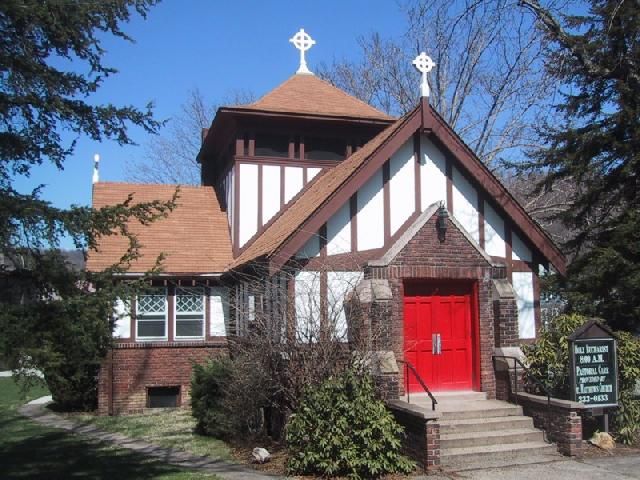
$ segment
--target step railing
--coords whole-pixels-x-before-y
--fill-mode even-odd
[[[418,373],[416,369],[410,362],[403,360],[397,360],[397,362],[404,365],[405,373],[404,377],[405,381],[405,389],[407,397],[407,403],[410,403],[409,380],[409,372],[413,373],[413,374],[425,392],[430,398],[432,403],[432,410],[435,410],[436,408],[437,401],[431,392],[422,378]]]
[[[515,403],[518,404],[518,364],[522,370],[527,375],[527,379],[533,381],[536,385],[540,387],[547,397],[547,410],[548,414],[544,417],[548,421],[551,408],[551,393],[549,388],[541,380],[531,373],[530,369],[525,366],[519,358],[513,356],[497,355],[493,355],[492,358],[494,371],[497,371],[496,364],[496,359],[503,359],[507,360],[507,371],[509,372],[509,377],[511,377],[511,369],[509,365],[508,360],[513,360],[514,369],[513,367],[514,377],[513,381],[514,389]],[[547,443],[552,443],[548,440],[547,429],[546,427],[543,431],[545,433],[544,438]],[[511,383],[511,378],[509,378],[509,383]]]

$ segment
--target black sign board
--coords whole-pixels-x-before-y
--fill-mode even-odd
[[[591,407],[615,407],[618,403],[617,363],[616,352],[616,341],[610,331],[601,325],[594,322],[594,324],[587,324],[572,335],[569,339],[571,366],[571,384],[572,400],[579,402]]]

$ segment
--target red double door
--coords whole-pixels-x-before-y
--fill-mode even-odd
[[[404,311],[404,322],[405,338],[404,345],[405,359],[414,365],[419,374],[432,391],[469,390],[473,389],[473,368],[472,305],[473,286],[466,284],[430,284],[405,284]],[[414,374],[409,374],[409,392],[423,391]]]

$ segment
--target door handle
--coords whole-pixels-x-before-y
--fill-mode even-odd
[[[432,335],[432,351],[433,355],[439,355],[442,353],[441,350],[441,335],[436,333],[435,333],[433,334]]]

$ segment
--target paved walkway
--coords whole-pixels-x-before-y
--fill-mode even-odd
[[[192,455],[183,451],[162,447],[140,440],[131,438],[121,434],[108,432],[93,425],[82,425],[47,410],[44,403],[31,403],[22,406],[19,410],[21,414],[43,425],[54,428],[62,429],[76,434],[80,434],[94,440],[112,443],[120,447],[129,449],[158,459],[169,464],[190,469],[195,469],[215,474],[224,479],[233,480],[273,480],[280,477],[259,472],[243,465],[239,465],[209,457]]]
[[[507,467],[478,469],[469,471],[447,472],[410,478],[414,480],[450,480],[454,479],[487,480],[535,480],[546,479],[581,480],[596,479],[619,480],[640,479],[640,455],[599,457],[576,460],[563,458],[557,461]],[[19,408],[22,414],[45,426],[62,429],[73,433],[80,434],[97,441],[107,442],[148,455],[170,464],[190,469],[195,469],[215,474],[224,479],[233,480],[272,480],[280,477],[259,472],[245,466],[201,456],[195,456],[182,451],[162,447],[140,440],[130,438],[121,434],[107,432],[92,425],[81,425],[69,419],[53,413],[46,409],[43,403],[31,403]]]
[[[544,479],[577,480],[589,480],[593,479],[620,480],[640,479],[640,456],[632,455],[628,456],[596,457],[577,460],[569,459],[539,464],[520,465],[511,467],[491,468],[425,477],[425,480],[447,479],[496,480],[539,480]]]

